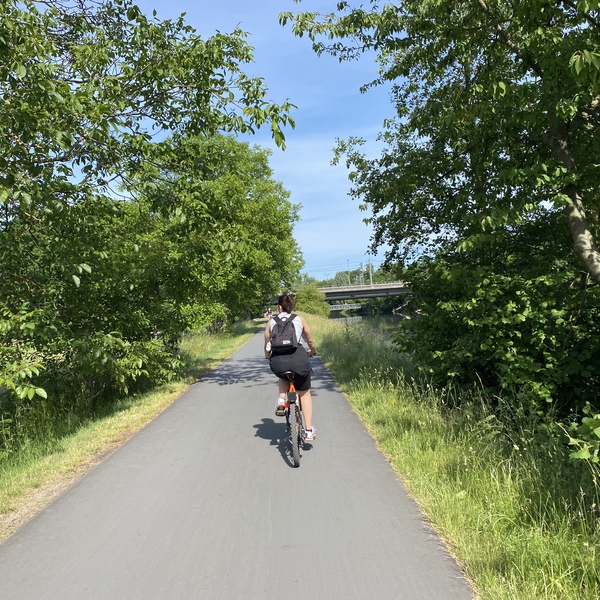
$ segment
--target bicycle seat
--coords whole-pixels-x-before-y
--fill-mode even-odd
[[[291,371],[286,371],[282,373],[281,373],[280,377],[288,379],[289,381],[293,381],[294,379],[297,375],[295,372]]]

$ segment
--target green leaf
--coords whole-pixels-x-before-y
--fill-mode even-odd
[[[17,64],[14,68],[16,76],[20,79],[24,79],[27,74],[27,70],[26,67],[22,64]]]
[[[584,447],[579,450],[571,453],[569,455],[571,459],[588,460],[590,459],[592,455],[587,447]]]

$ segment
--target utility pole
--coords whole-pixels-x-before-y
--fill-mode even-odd
[[[370,285],[373,286],[372,269],[372,264],[370,260],[369,261],[369,271],[370,281]]]

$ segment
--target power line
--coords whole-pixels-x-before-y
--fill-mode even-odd
[[[356,260],[352,261],[348,260],[344,261],[318,264],[313,263],[305,266],[302,272],[307,275],[321,279],[330,279],[334,277],[339,273],[345,273],[362,269],[364,271],[369,270],[369,263],[373,270],[377,270],[384,261],[380,260],[366,259],[368,260]]]

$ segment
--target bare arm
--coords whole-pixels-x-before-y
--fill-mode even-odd
[[[310,328],[308,324],[304,318],[300,317],[302,322],[303,330],[303,336],[306,340],[309,347],[308,356],[312,356],[316,355],[316,349]]]
[[[267,349],[267,345],[270,341],[270,332],[271,334],[270,320],[267,320],[266,329],[265,327],[264,336],[264,350],[265,358],[270,359],[271,355],[270,348],[268,351]]]

